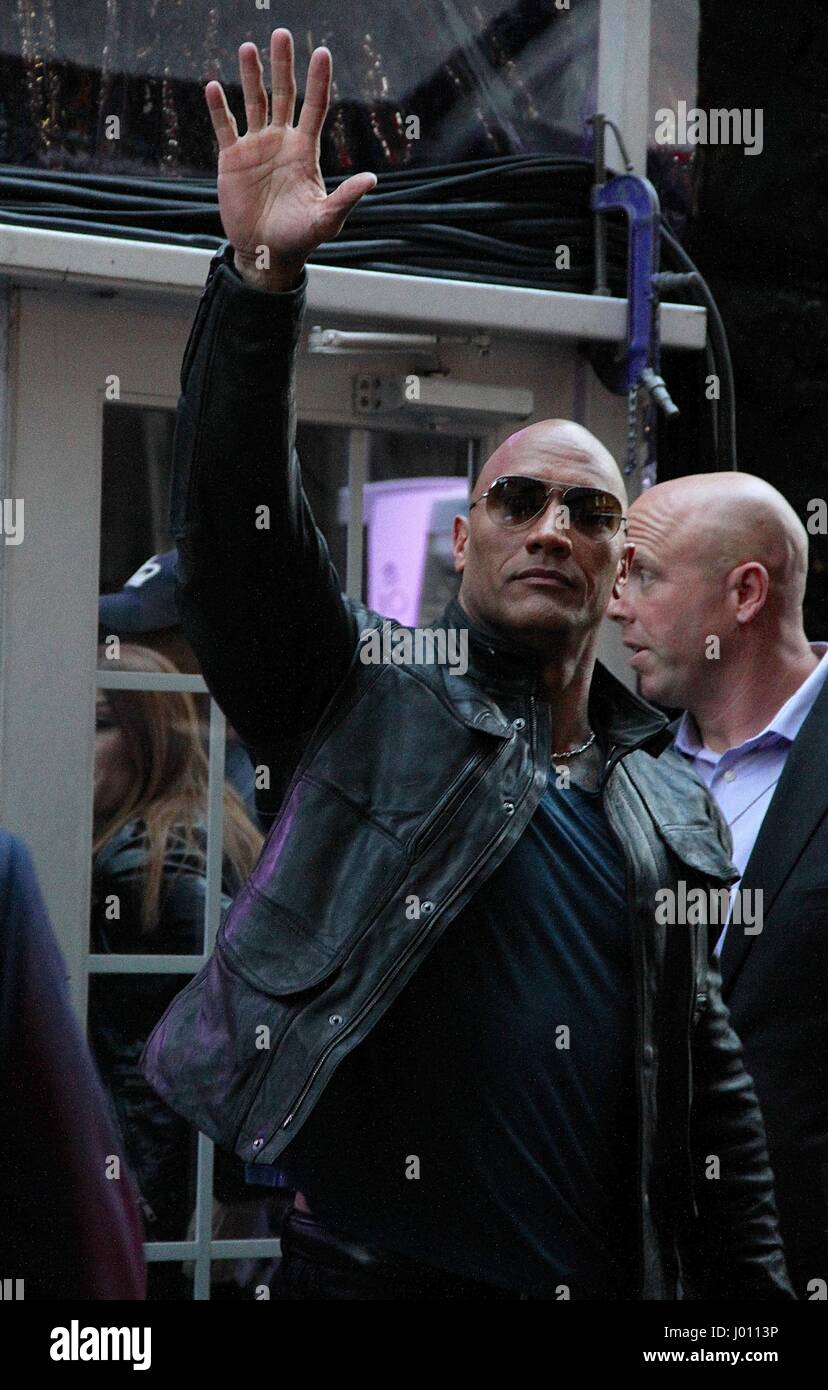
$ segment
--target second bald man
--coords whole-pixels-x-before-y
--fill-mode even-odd
[[[800,1298],[825,1297],[828,1269],[828,642],[808,642],[801,617],[809,554],[806,529],[783,497],[766,482],[745,473],[701,474],[656,485],[630,508],[629,537],[636,549],[628,581],[610,604],[609,615],[623,625],[642,696],[685,712],[676,730],[675,748],[715,795],[732,833],[734,862],[743,874],[730,923],[714,930],[721,955],[722,991],[756,1085],[766,1124],[789,1268]]]

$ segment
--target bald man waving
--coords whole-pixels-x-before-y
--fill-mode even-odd
[[[273,826],[259,862],[222,923],[213,956],[167,1011],[146,1047],[145,1073],[167,1101],[262,1175],[276,1175],[298,1196],[284,1223],[277,1295],[287,1299],[672,1299],[689,1288],[714,1299],[793,1299],[781,1252],[762,1119],[698,924],[655,921],[656,892],[718,891],[733,878],[727,833],[709,794],[688,769],[660,759],[671,743],[666,721],[596,661],[599,633],[613,584],[627,573],[624,482],[610,453],[578,423],[542,420],[505,439],[488,460],[452,536],[459,587],[425,642],[345,593],[305,496],[296,448],[296,362],[309,275],[303,264],[374,182],[356,173],[328,195],[317,164],[332,75],[328,49],[313,52],[299,125],[292,126],[296,89],[290,33],[277,29],[271,41],[272,119],[255,45],[239,50],[249,130],[240,138],[218,82],[206,88],[220,149],[219,198],[228,244],[216,254],[185,357],[172,489],[182,623],[212,692],[272,783]],[[444,660],[450,632],[468,653],[461,672]]]
[[[628,581],[618,586],[608,614],[622,625],[642,696],[685,712],[677,727],[674,748],[711,789],[731,829],[734,861],[744,877],[733,887],[731,920],[716,927],[726,1002],[757,1089],[766,1124],[789,1268],[800,1298],[826,1297],[828,1272],[828,642],[808,642],[801,617],[808,561],[807,531],[786,500],[765,481],[745,473],[700,474],[657,485],[636,500],[629,512],[629,540],[636,546]]]

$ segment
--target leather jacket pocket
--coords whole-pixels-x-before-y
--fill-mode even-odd
[[[220,934],[221,949],[232,954],[235,969],[267,993],[280,994],[314,986],[342,962],[398,890],[411,866],[403,845],[360,806],[322,778],[307,773],[294,784],[244,890],[227,915]],[[291,834],[294,825],[300,822],[309,829],[299,840]]]
[[[726,885],[735,881],[739,876],[727,852],[720,843],[711,822],[681,824],[656,824],[658,833],[680,864],[702,878]]]
[[[286,1032],[302,1005],[288,994],[281,1000],[251,987],[247,979],[238,974],[224,952],[217,948],[193,980],[176,996],[150,1036],[140,1060],[140,1071],[173,1110],[190,1120],[228,1151],[234,1150],[239,1127]],[[290,1090],[296,1078],[285,1078]]]
[[[342,952],[333,954],[320,948],[296,915],[263,895],[249,881],[221,923],[215,947],[232,971],[252,987],[274,997],[302,992],[320,984],[337,969]]]

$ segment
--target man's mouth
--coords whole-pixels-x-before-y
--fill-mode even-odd
[[[565,587],[574,588],[574,582],[561,571],[551,568],[538,566],[525,569],[512,578],[555,588]]]

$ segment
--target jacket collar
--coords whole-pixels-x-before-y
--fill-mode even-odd
[[[771,915],[784,887],[793,880],[797,889],[804,880],[796,880],[796,867],[828,811],[828,782],[825,777],[824,750],[828,743],[828,685],[826,681],[788,752],[782,772],[756,838],[739,887],[741,892],[762,889],[764,928],[774,930]],[[721,959],[721,968],[724,988],[729,994],[757,936],[735,931],[731,926],[726,934]]]
[[[502,629],[496,629],[481,621],[474,624],[456,597],[450,600],[433,627],[465,629],[468,633],[468,678],[483,687],[497,693],[543,697],[540,683],[541,659],[539,654]],[[602,733],[609,744],[631,747],[657,740],[657,747],[652,751],[659,752],[672,741],[667,718],[630,690],[600,662],[596,660],[589,695],[590,718],[594,728]]]

